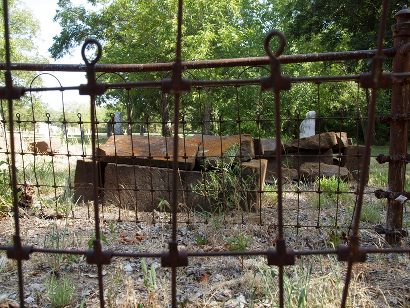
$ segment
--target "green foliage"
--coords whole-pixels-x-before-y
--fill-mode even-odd
[[[246,234],[240,233],[238,235],[228,238],[226,241],[227,246],[230,251],[234,251],[241,252],[246,251],[247,247],[248,247],[251,240],[251,237],[244,235]]]
[[[150,293],[151,292],[155,292],[157,289],[157,285],[156,270],[154,266],[155,265],[151,265],[148,270],[148,267],[145,259],[141,259],[140,264],[141,270],[143,274],[143,277],[144,285]]]
[[[94,240],[95,242],[96,238],[94,234],[93,237],[87,241],[87,245],[89,249],[92,249],[94,245]],[[100,230],[100,239],[103,244],[108,245],[108,240],[104,233],[103,234]]]
[[[76,245],[75,240],[71,239],[69,233],[67,229],[60,230],[57,225],[54,223],[50,225],[44,238],[44,247],[55,249],[66,249],[71,246]],[[51,268],[54,273],[59,273],[61,265],[66,262],[71,263],[75,263],[80,260],[80,256],[76,255],[68,254],[45,254],[46,262]]]
[[[5,161],[0,161],[0,217],[5,216],[10,210],[12,206],[12,193],[10,185],[9,164]]]
[[[349,184],[346,182],[335,176],[333,176],[328,178],[324,177],[317,179],[314,184],[316,189],[320,190],[322,192],[316,199],[316,204],[318,207],[325,208],[331,207],[332,205],[336,206],[336,202],[343,203],[350,201],[352,197],[349,193]]]
[[[208,238],[202,235],[198,235],[195,237],[195,241],[196,245],[201,246],[208,244],[209,242]]]
[[[340,274],[343,270],[341,266],[333,256],[331,257],[322,258],[311,260],[298,264],[285,270],[284,279],[284,284],[285,298],[284,307],[289,308],[297,307],[301,308],[306,307],[333,307],[341,304],[336,295],[343,289],[343,281],[340,280]],[[278,297],[279,291],[278,282],[278,269],[274,267],[270,267],[266,265],[259,266],[255,276],[257,284],[261,287],[264,298],[261,302],[264,306],[274,307],[278,307]]]
[[[205,166],[212,166],[213,169],[202,174],[202,179],[199,183],[192,186],[192,190],[197,194],[206,198],[212,208],[212,213],[216,214],[220,214],[233,209],[239,209],[244,205],[249,206],[248,201],[248,192],[252,189],[255,182],[255,175],[244,172],[241,164],[236,161],[239,151],[239,146],[233,146],[227,150],[221,158],[211,160],[206,158],[205,162]]]
[[[263,191],[266,201],[267,204],[272,205],[276,204],[277,202],[278,197],[277,192],[277,187],[276,185],[266,184],[265,183]]]
[[[46,282],[46,292],[50,300],[52,307],[65,307],[69,305],[73,302],[76,290],[74,282],[68,277],[61,277],[57,278],[55,275],[51,275]]]
[[[367,222],[372,223],[378,223],[382,222],[382,217],[383,219],[382,212],[383,208],[379,205],[376,203],[370,204],[372,203],[364,203],[362,207],[360,219]]]
[[[170,211],[171,207],[169,202],[167,202],[169,201],[163,198],[161,198],[159,202],[157,207],[159,211],[163,212]]]
[[[18,1],[8,1],[9,5],[10,34],[11,62],[18,63],[45,63],[46,59],[38,54],[38,46],[32,38],[37,36],[39,31],[39,23],[34,17],[31,11],[26,8]],[[38,97],[34,95],[32,101],[29,96],[25,95],[19,100],[15,100],[13,106],[15,113],[19,113],[23,119],[31,119],[26,117],[27,113],[31,115],[31,108],[33,103],[35,114],[44,113],[44,108],[39,102]],[[13,82],[19,86],[29,86],[34,77],[38,74],[37,72],[21,71],[13,71]],[[0,35],[0,61],[5,63],[5,52],[4,35]],[[0,33],[4,33],[3,6],[0,6]],[[4,86],[4,79],[1,79],[0,85]],[[7,114],[7,109],[4,105],[4,114]],[[41,84],[40,78],[35,86]],[[28,124],[22,123],[23,127]]]
[[[322,0],[287,0],[257,1],[247,0],[201,1],[184,1],[184,13],[182,59],[190,60],[258,56],[266,55],[261,45],[266,34],[271,29],[279,29],[287,35],[288,43],[285,53],[291,54],[363,49],[369,49],[375,46],[381,4],[372,0],[339,2]],[[177,0],[152,1],[108,0],[90,1],[86,4],[74,5],[70,0],[59,0],[55,20],[61,24],[62,32],[55,37],[50,51],[54,58],[58,58],[69,52],[89,37],[95,37],[104,43],[104,55],[101,61],[105,63],[152,63],[173,61],[175,56],[176,16]],[[188,124],[185,129],[197,132],[203,131],[208,134],[226,134],[249,133],[258,137],[274,137],[274,114],[271,93],[263,93],[257,85],[234,88],[229,87],[202,91],[195,89],[183,96],[182,112]],[[324,84],[294,84],[291,90],[282,94],[282,111],[289,119],[297,116],[302,119],[308,110],[316,110],[320,119],[317,129],[321,131],[343,131],[362,140],[366,125],[368,93],[358,88],[355,82]],[[109,91],[99,99],[99,103],[124,111],[131,110],[133,120],[168,122],[172,117],[173,98],[161,95],[160,91],[145,89],[130,92],[118,90]],[[283,66],[284,73],[293,76],[338,75],[357,74],[370,69],[370,61],[346,61],[334,63],[300,63]],[[258,78],[269,74],[266,67],[244,69],[235,67],[228,72],[222,69],[207,69],[184,73],[186,78],[197,79]],[[126,78],[113,74],[104,75],[104,81],[119,82],[123,78],[130,80],[157,80],[170,75],[157,72],[128,74]],[[300,121],[283,119],[283,133],[290,139],[297,137]],[[377,114],[389,114],[390,91],[379,91]],[[382,143],[388,140],[388,126],[376,123],[376,141]],[[395,0],[390,7],[394,12],[401,8],[405,0]],[[391,34],[387,31],[387,46],[391,46]],[[249,120],[258,117],[264,120],[258,123]],[[391,13],[388,19],[389,26],[393,21]],[[159,132],[153,124],[150,131]],[[216,119],[222,119],[222,123],[211,122]],[[392,65],[386,60],[386,69]],[[165,123],[161,133],[166,134]]]

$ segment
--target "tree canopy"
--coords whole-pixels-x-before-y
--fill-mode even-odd
[[[357,1],[353,0],[336,1],[318,0],[225,0],[185,0],[184,6],[183,43],[183,60],[211,59],[265,55],[262,42],[268,31],[275,28],[285,32],[289,43],[284,53],[299,53],[365,49],[375,48],[381,3],[370,0]],[[104,53],[101,62],[110,63],[137,63],[168,62],[174,59],[176,26],[177,0],[89,0],[85,5],[73,5],[70,0],[59,0],[55,19],[62,26],[62,32],[55,39],[50,51],[54,58],[61,57],[90,36],[102,41]],[[268,97],[257,88],[221,89],[210,91],[198,90],[186,95],[183,113],[194,123],[192,130],[198,130],[202,122],[222,116],[234,120],[238,117],[255,119],[258,113],[263,112],[266,118],[273,118],[273,109]],[[358,91],[354,82],[320,86],[304,84],[294,86],[291,92],[283,97],[283,111],[289,114],[300,112],[302,117],[307,110],[320,108],[318,101],[322,104],[322,116],[331,118],[334,114],[349,110],[356,113],[358,106],[366,107],[365,94]],[[133,105],[133,119],[144,119],[148,109],[153,115],[162,113],[162,121],[168,121],[169,114],[164,117],[164,109],[169,110],[169,102],[159,91],[139,90],[128,93],[113,91],[100,100],[106,103],[115,102],[115,109],[119,108],[117,102],[123,102],[122,106]],[[310,63],[286,66],[283,71],[294,76],[358,73],[369,68],[368,61],[339,63]],[[266,68],[248,70],[232,69],[228,74],[226,70],[204,70],[186,73],[192,78],[235,78],[239,76],[249,78],[267,74]],[[240,129],[248,132],[268,135],[272,133],[269,122],[265,129],[245,121]],[[138,80],[164,78],[164,73],[140,73],[123,77]],[[395,0],[391,6],[392,12],[389,17],[389,26],[393,23],[393,15],[405,1]],[[324,125],[332,129],[338,129],[336,121],[328,120]],[[231,134],[239,129],[235,125],[224,125]],[[350,122],[340,129],[354,130],[354,123]],[[112,75],[103,77],[112,80],[120,78]],[[222,127],[208,128],[214,132]],[[289,127],[291,132],[296,127]]]
[[[35,41],[35,37],[38,35],[39,29],[39,23],[33,16],[32,12],[15,0],[11,0],[9,3],[10,27],[11,59],[12,62],[18,62],[31,63],[46,62],[45,58],[39,55]],[[25,96],[19,101],[15,101],[15,111],[23,115],[23,116],[31,113],[31,103],[34,103],[34,108],[36,113],[44,115],[44,109],[36,97],[30,98]],[[25,86],[29,86],[32,80],[37,74],[36,72],[16,71],[13,74],[13,81],[16,85]],[[5,50],[4,37],[3,34],[0,38],[0,62],[5,62]],[[4,33],[3,5],[0,8],[0,33]],[[41,79],[37,79],[37,85],[41,84]],[[4,79],[0,82],[4,84]]]

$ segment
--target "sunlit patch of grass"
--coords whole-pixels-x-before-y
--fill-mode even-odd
[[[314,198],[314,204],[319,208],[329,208],[338,203],[346,203],[352,200],[352,196],[349,192],[349,183],[342,181],[339,177],[333,176],[329,178],[323,177],[315,181],[314,186],[316,190],[320,190],[321,194],[316,194]]]

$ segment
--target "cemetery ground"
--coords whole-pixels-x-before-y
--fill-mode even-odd
[[[189,258],[189,266],[178,269],[178,301],[181,307],[274,307],[278,305],[277,268],[268,266],[265,257],[231,257]],[[21,208],[21,234],[25,245],[63,249],[89,249],[94,237],[93,205],[75,201],[66,189],[55,190],[51,184],[67,182],[68,173],[73,178],[76,160],[56,155],[37,159],[37,176],[49,180],[30,208]],[[215,213],[193,211],[178,214],[178,238],[180,246],[190,251],[237,251],[265,249],[272,246],[276,235],[276,194],[274,185],[266,185],[261,199],[262,225],[259,212],[234,211]],[[294,182],[284,183],[284,224],[293,225],[285,229],[286,242],[294,249],[308,249],[331,248],[344,242],[353,211],[354,195],[350,193],[336,201],[334,195],[325,193],[321,197],[321,209],[319,213],[317,193],[311,192],[296,194],[296,189],[313,190],[319,181],[311,183]],[[96,267],[86,263],[84,257],[76,255],[58,255],[34,253],[24,264],[25,297],[29,307],[98,307],[98,287]],[[159,259],[114,258],[103,272],[106,307],[167,307],[170,300],[170,271],[161,267]],[[368,256],[368,262],[355,265],[349,296],[349,307],[410,307],[410,269],[409,254],[373,254]],[[332,256],[310,256],[298,258],[295,266],[285,268],[286,307],[338,307],[340,303],[346,265]],[[160,252],[167,248],[170,237],[170,214],[159,207],[152,212],[139,213],[141,222],[136,223],[134,210],[121,209],[121,221],[118,221],[118,207],[106,204],[101,210],[101,236],[104,248],[124,252]],[[379,165],[372,157],[369,181],[365,195],[360,234],[363,246],[387,247],[383,237],[374,231],[375,226],[384,222],[387,202],[375,198],[372,192],[387,186],[387,165]],[[3,252],[0,256],[0,307],[18,307],[17,272],[15,264]],[[3,184],[1,198],[2,215],[0,226],[0,241],[5,244],[11,241],[14,232],[13,217],[3,207],[11,198]],[[34,181],[35,175],[30,170],[30,162],[25,160],[27,181]],[[389,152],[387,147],[373,147],[372,155]],[[404,224],[405,229],[410,229],[410,215],[406,210]],[[349,181],[345,188],[353,192],[357,182]],[[69,146],[80,153],[84,149],[80,143]],[[334,228],[336,204],[338,204],[337,224],[340,228]],[[403,246],[410,246],[410,238],[404,237]],[[296,220],[300,225],[321,226],[295,228]]]

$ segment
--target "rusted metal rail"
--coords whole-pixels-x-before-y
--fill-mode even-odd
[[[10,145],[5,154],[11,156],[11,174],[13,197],[14,228],[13,245],[0,245],[0,251],[6,251],[8,258],[17,260],[20,307],[25,307],[23,265],[34,253],[51,254],[68,254],[85,256],[87,263],[97,267],[100,308],[105,306],[103,267],[112,263],[112,258],[157,258],[161,260],[161,266],[171,269],[171,306],[177,308],[177,268],[187,266],[191,257],[265,256],[267,260],[267,265],[278,267],[279,307],[285,307],[284,267],[296,265],[296,256],[336,255],[339,261],[348,263],[340,307],[347,306],[349,286],[354,265],[359,262],[365,262],[368,254],[410,253],[410,248],[364,248],[360,242],[360,218],[362,210],[366,184],[368,178],[371,153],[371,140],[373,135],[378,91],[382,88],[393,87],[392,110],[390,117],[392,123],[390,157],[381,157],[379,162],[389,162],[389,191],[380,191],[379,196],[388,198],[389,210],[386,228],[395,231],[402,228],[401,224],[403,203],[397,204],[394,193],[404,191],[404,174],[407,161],[408,106],[409,96],[407,84],[403,86],[409,76],[410,64],[406,57],[409,48],[407,42],[403,45],[402,37],[409,38],[410,10],[404,9],[396,15],[397,19],[394,48],[383,49],[384,32],[388,11],[388,1],[384,0],[376,50],[300,55],[281,55],[285,45],[285,36],[276,30],[269,33],[264,44],[267,57],[184,62],[181,56],[183,12],[183,0],[178,0],[178,14],[175,61],[170,63],[106,65],[97,63],[101,57],[102,47],[98,41],[91,39],[86,41],[82,49],[84,65],[61,65],[10,63],[10,36],[7,0],[3,0],[5,37],[6,62],[0,65],[0,70],[5,70],[5,87],[0,89],[0,97],[8,102],[8,119],[3,120],[10,128]],[[178,195],[185,190],[178,187],[180,149],[184,150],[183,159],[187,160],[185,137],[180,144],[180,135],[185,135],[185,120],[181,120],[183,95],[189,91],[215,87],[258,85],[261,90],[272,92],[271,103],[274,119],[276,148],[282,149],[283,115],[281,109],[281,93],[288,90],[296,83],[317,83],[317,100],[320,107],[320,83],[353,81],[372,91],[367,118],[368,122],[365,139],[365,148],[358,187],[354,193],[357,197],[352,223],[347,245],[341,245],[335,249],[311,249],[293,250],[286,240],[283,199],[284,190],[282,163],[284,156],[281,150],[275,151],[277,187],[274,191],[277,195],[276,237],[271,239],[272,246],[262,250],[230,252],[220,251],[198,252],[182,250],[178,242]],[[172,153],[160,158],[173,167],[171,183],[166,190],[171,194],[171,229],[167,250],[161,253],[145,252],[123,252],[107,250],[103,247],[100,222],[100,182],[99,165],[101,157],[98,153],[98,120],[96,116],[96,98],[109,89],[124,89],[128,91],[133,88],[158,88],[164,96],[173,95],[174,101],[173,137],[166,137],[173,141]],[[13,101],[30,92],[78,90],[80,94],[90,97],[92,185],[92,195],[94,214],[94,237],[92,248],[87,250],[71,249],[56,249],[22,245],[18,201],[18,187],[16,171],[16,156],[28,154],[15,148],[15,122],[19,125],[25,122],[15,118],[13,111]],[[338,61],[356,59],[374,59],[371,74],[344,76],[320,76],[294,77],[284,76],[281,71],[281,64],[324,61]],[[44,88],[40,87],[15,87],[12,82],[12,71],[31,71],[87,72],[87,84],[69,87]],[[269,66],[269,76],[253,79],[207,80],[184,79],[183,70],[257,65]],[[171,71],[171,77],[160,81],[149,81],[110,83],[97,82],[96,72],[145,72]],[[384,74],[382,69],[383,57],[394,57],[393,74]],[[93,46],[97,51],[92,60],[85,57],[85,49]],[[278,51],[273,52],[268,45],[272,39],[280,39]],[[247,120],[241,119],[238,109],[238,125],[241,139],[241,124]],[[131,140],[132,159],[139,158],[134,156],[133,141]],[[74,123],[81,125],[85,123],[79,114],[79,121]],[[306,192],[323,193],[319,185],[319,189]],[[221,126],[224,121],[221,117],[217,122]],[[136,124],[129,118],[126,124]],[[155,190],[151,182],[151,196]],[[353,192],[341,192],[338,187],[336,194]],[[35,118],[27,123],[36,124]],[[154,123],[146,119],[146,125]],[[264,121],[258,118],[258,125]],[[151,147],[148,156],[152,158]],[[58,187],[54,181],[53,189]],[[71,122],[64,121],[64,125]]]
[[[338,52],[318,53],[294,55],[281,55],[278,59],[281,64],[286,64],[310,62],[335,61],[351,60],[370,59],[376,54],[376,50],[363,50],[361,51],[352,51]],[[269,65],[269,57],[249,57],[247,58],[239,58],[211,60],[181,61],[182,69],[202,69],[224,67],[228,67]],[[135,64],[96,64],[95,67],[96,72],[144,72],[171,71],[173,67],[173,62],[167,63]],[[76,72],[86,72],[86,66],[82,64],[48,64],[26,63],[10,63],[10,69],[13,71],[53,71]],[[395,53],[395,49],[390,48],[382,50],[386,57],[394,57]],[[6,64],[0,62],[0,70],[6,70]]]

